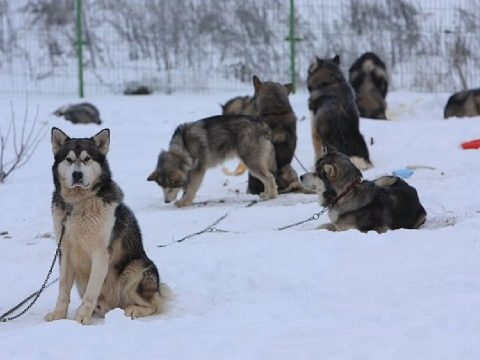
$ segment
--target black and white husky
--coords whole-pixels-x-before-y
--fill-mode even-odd
[[[133,213],[123,202],[123,192],[112,179],[106,156],[109,149],[110,131],[106,128],[91,138],[71,138],[57,128],[53,128],[51,138],[54,157],[53,174],[55,189],[53,194],[52,207],[54,226],[57,242],[62,238],[61,247],[59,293],[55,309],[46,316],[47,321],[66,319],[70,298],[71,288],[75,282],[83,302],[77,311],[75,319],[82,324],[90,324],[93,312],[103,315],[111,309],[118,307],[124,309],[126,315],[133,318],[151,315],[161,312],[166,298],[160,289],[169,290],[160,283],[158,271],[155,265],[147,256],[144,250],[139,226]]]
[[[380,233],[390,230],[402,228],[415,229],[419,227],[425,222],[426,212],[420,202],[416,189],[411,186],[401,179],[393,176],[383,176],[372,181],[362,180],[362,174],[346,155],[330,149],[327,153],[317,161],[315,174],[311,173],[302,176],[302,181],[309,183],[316,182],[315,187],[319,197],[320,205],[328,208],[328,212],[331,222],[320,227],[332,231],[341,231],[351,229],[357,229],[363,232],[374,230]]]

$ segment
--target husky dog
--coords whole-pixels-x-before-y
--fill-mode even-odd
[[[238,156],[245,164],[249,171],[261,180],[266,190],[259,195],[263,198],[275,198],[277,194],[277,187],[274,175],[276,171],[274,148],[272,142],[272,133],[269,127],[262,121],[255,117],[243,115],[223,115],[210,117],[193,122],[183,124],[177,127],[171,139],[168,151],[162,151],[159,156],[156,168],[149,176],[147,181],[154,181],[163,188],[165,202],[168,203],[176,199],[178,193],[182,188],[184,192],[181,199],[175,202],[175,206],[182,207],[191,205],[207,169],[215,166],[234,156]]]
[[[361,170],[366,170],[372,166],[369,157],[369,153],[364,139],[359,130],[359,116],[352,87],[347,82],[339,68],[340,59],[338,55],[331,59],[323,59],[317,58],[309,67],[308,71],[307,84],[310,95],[308,103],[311,115],[312,135],[315,157],[315,162],[322,156],[324,145],[328,145],[349,156],[356,166]]]
[[[54,114],[59,117],[64,116],[65,119],[70,121],[75,124],[81,123],[82,124],[87,124],[91,123],[100,124],[103,122],[100,119],[99,111],[95,106],[89,103],[85,102],[81,103],[63,106],[55,111]]]
[[[164,304],[165,296],[161,290],[168,290],[160,282],[157,268],[144,251],[140,229],[133,213],[123,202],[123,192],[112,179],[106,156],[109,149],[109,129],[104,129],[92,138],[70,138],[59,129],[53,127],[51,139],[54,157],[53,176],[55,188],[52,201],[52,212],[57,242],[61,239],[60,274],[59,293],[55,309],[45,317],[47,321],[66,319],[72,286],[75,282],[83,302],[76,312],[76,320],[83,324],[90,324],[93,312],[103,315],[111,309],[119,307],[125,310],[125,316],[136,317],[147,316],[161,312]]]
[[[349,81],[355,92],[356,96],[356,103],[361,117],[376,119],[382,119],[386,120],[386,102],[385,100],[388,89],[388,78],[385,64],[377,55],[371,52],[366,52],[353,63],[349,70]]]
[[[384,176],[372,181],[362,180],[362,174],[354,164],[350,161],[349,157],[336,151],[330,151],[317,161],[315,174],[317,178],[317,189],[320,205],[329,208],[328,213],[331,223],[323,225],[320,228],[332,231],[341,231],[351,229],[357,229],[363,232],[374,230],[380,233],[398,228],[415,229],[424,224],[426,217],[426,212],[420,202],[416,190],[400,178],[392,176]]]
[[[296,126],[297,120],[289,101],[288,96],[293,88],[291,84],[282,85],[274,82],[262,82],[254,75],[253,82],[255,91],[254,100],[258,114],[261,118],[272,130],[272,139],[275,150],[275,157],[277,169],[280,170],[291,163],[295,150],[297,141]],[[256,177],[249,173],[248,188],[248,193],[257,194],[263,192],[263,185]],[[282,186],[278,190],[282,192],[294,181],[299,182],[298,177],[295,179],[284,178],[279,180],[281,173],[276,173],[277,184]]]
[[[237,96],[227,101],[224,105],[220,105],[222,109],[222,115],[256,115],[256,111],[255,102],[253,101],[253,97],[249,96]]]
[[[480,88],[474,89],[458,92],[450,96],[444,110],[444,118],[455,117],[472,117],[480,115]]]

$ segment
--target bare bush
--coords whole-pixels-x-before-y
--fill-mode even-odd
[[[3,183],[8,176],[14,171],[25,165],[31,158],[38,146],[38,145],[46,133],[46,126],[38,124],[38,107],[34,116],[33,121],[29,121],[28,106],[26,108],[20,130],[17,125],[12,103],[11,106],[11,118],[5,130],[0,124],[0,183]],[[8,156],[7,152],[11,153],[9,161],[4,159]]]

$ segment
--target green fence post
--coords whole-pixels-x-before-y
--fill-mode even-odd
[[[292,93],[296,93],[296,70],[295,72],[296,67],[295,63],[296,57],[296,46],[295,25],[295,7],[294,0],[290,0],[290,7],[289,36],[288,40],[290,41],[290,68],[292,88]]]
[[[76,0],[76,44],[77,50],[78,68],[79,94],[80,98],[84,98],[84,90],[83,67],[83,54],[82,23],[82,0]]]

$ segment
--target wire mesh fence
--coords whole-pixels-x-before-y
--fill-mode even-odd
[[[79,88],[75,5],[82,4],[81,33],[85,90],[86,96],[121,93],[141,84],[158,92],[250,89],[252,75],[283,82],[290,82],[289,2],[285,0],[221,0],[20,0],[14,1],[0,0],[0,93],[36,93],[75,96]],[[343,71],[347,71],[351,63],[365,51],[374,51],[385,61],[390,73],[392,87],[424,91],[454,91],[479,84],[480,0],[365,0],[295,0],[296,53],[295,70],[300,88],[304,85],[308,65],[316,55],[323,57],[341,55]]]

